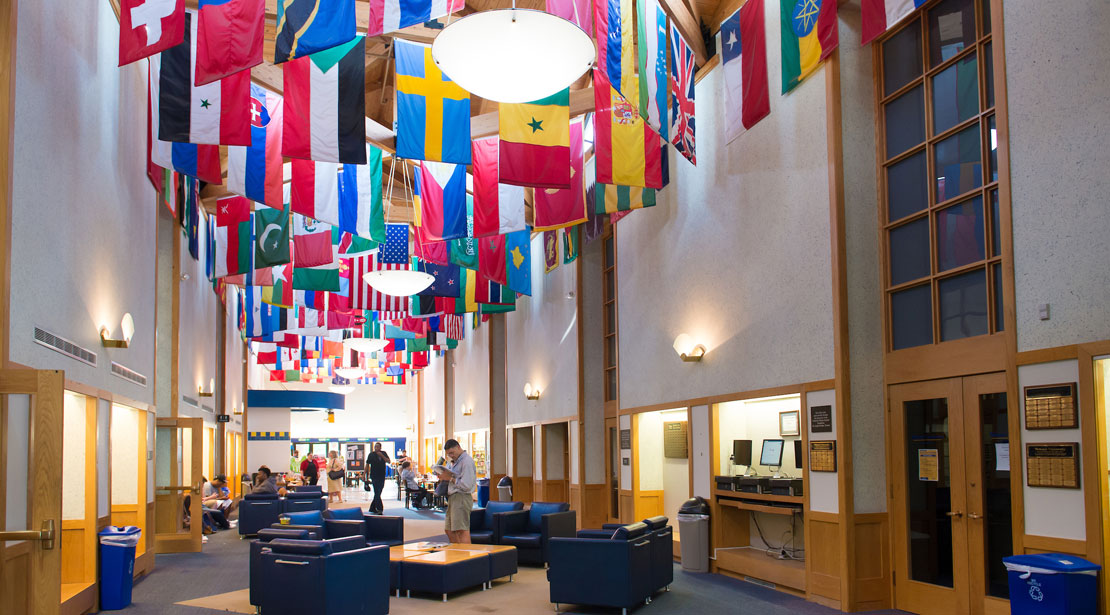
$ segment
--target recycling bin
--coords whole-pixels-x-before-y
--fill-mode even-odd
[[[693,572],[709,572],[709,506],[703,497],[695,497],[688,500],[680,507],[677,517],[679,527],[681,558],[682,569]]]
[[[99,584],[100,592],[100,610],[120,610],[130,605],[132,600],[133,574],[136,547],[141,536],[141,529],[134,526],[109,526],[99,532],[100,576]]]
[[[1097,577],[1100,566],[1084,559],[1066,554],[1048,553],[1010,556],[1003,559],[1008,575],[1011,610],[1012,615],[1095,615],[1097,611]]]
[[[478,506],[484,508],[490,500],[490,479],[486,478],[482,478],[477,480],[477,500]]]

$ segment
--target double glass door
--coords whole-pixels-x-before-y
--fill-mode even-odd
[[[892,420],[890,430],[894,494],[893,527],[896,608],[919,613],[986,615],[1009,613],[1006,575],[1001,559],[1012,554],[1011,490],[1009,420],[1005,374],[994,374],[890,386],[889,390]]]

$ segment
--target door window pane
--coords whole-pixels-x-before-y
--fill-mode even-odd
[[[990,0],[982,0],[980,4],[982,8],[982,13],[983,17],[982,28],[983,34],[990,34],[992,30]]]
[[[612,400],[616,399],[617,382],[616,377],[616,368],[606,370],[606,401]]]
[[[938,293],[941,333],[941,341],[949,341],[988,333],[987,309],[986,273],[985,268],[938,281]]]
[[[894,350],[929,344],[932,342],[931,289],[929,284],[919,286],[892,293],[891,298],[892,345]]]
[[[926,154],[923,150],[890,166],[887,171],[887,182],[889,217],[889,221],[893,222],[913,213],[920,211],[926,208],[928,204],[928,195],[927,162]]]
[[[976,39],[974,5],[973,0],[944,0],[928,12],[928,39],[930,63],[931,68],[954,56],[967,47],[973,44]]]
[[[979,108],[977,61],[977,56],[973,53],[945,69],[932,78],[933,134],[938,134],[978,114]]]
[[[906,508],[908,516],[908,529],[910,578],[916,581],[953,588],[952,518],[946,514],[952,510],[949,456],[947,398],[905,401],[906,467]]]
[[[937,143],[934,153],[935,157],[934,166],[937,175],[936,186],[937,203],[982,186],[982,176],[979,125],[975,124]]]
[[[891,94],[907,84],[915,78],[921,75],[922,69],[922,50],[920,21],[912,20],[911,24],[893,36],[883,44],[883,72],[884,96]]]
[[[889,230],[889,249],[891,265],[891,286],[896,285],[926,276],[930,274],[929,255],[929,227],[927,218],[923,218]]]
[[[997,158],[997,141],[996,116],[992,115],[987,122],[988,133],[987,136],[987,145],[989,153],[989,162],[990,182],[998,181]]]
[[[606,334],[611,334],[616,332],[616,313],[615,309],[616,303],[611,301],[605,305],[606,321]]]
[[[1007,574],[1002,559],[1013,554],[1010,473],[1008,469],[998,469],[999,445],[1009,446],[1007,400],[1005,392],[979,395],[982,472],[983,531],[985,542],[985,558],[987,595],[1002,598],[1008,598]]]
[[[990,208],[991,230],[991,256],[999,256],[1001,248],[1000,231],[1000,220],[999,211],[998,190],[993,190],[989,192]]]
[[[936,222],[938,271],[944,271],[985,259],[985,242],[984,223],[981,198],[976,197],[972,199],[944,209],[938,213]]]
[[[609,268],[613,266],[614,262],[614,242],[612,237],[609,237],[604,240],[604,267]]]
[[[888,159],[897,155],[924,141],[924,123],[925,118],[923,92],[922,86],[917,86],[886,105],[885,112],[886,140],[886,154]]]
[[[993,54],[993,47],[992,43],[988,42],[983,49],[986,101],[986,108],[989,109],[995,106],[994,95],[994,83]]]
[[[616,335],[610,335],[605,337],[606,349],[606,367],[610,367],[615,366],[616,360]]]
[[[996,331],[1004,331],[1003,302],[1003,292],[1001,264],[996,262],[992,267],[992,275],[994,294],[994,301],[995,323]]]

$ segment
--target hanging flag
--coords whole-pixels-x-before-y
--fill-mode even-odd
[[[337,236],[333,237],[333,241],[339,248],[339,254],[345,256],[352,256],[376,250],[380,246],[378,242],[343,231],[338,227],[333,227],[333,233]]]
[[[216,254],[216,215],[206,215],[204,220],[206,241],[205,250],[205,267],[206,277],[211,281],[215,279]]]
[[[297,267],[314,267],[331,264],[333,260],[332,247],[332,227],[324,222],[293,212],[293,261]]]
[[[373,37],[437,19],[461,10],[466,3],[462,0],[369,0],[369,19],[367,36]]]
[[[290,245],[291,241],[289,223],[290,213],[288,208],[280,209],[259,206],[255,212],[255,267],[264,267],[278,265],[290,262]]]
[[[595,138],[594,142],[597,180],[603,183],[661,188],[669,182],[665,142],[639,116],[638,109],[612,88],[601,71],[594,70],[594,88],[596,115]]]
[[[581,223],[587,219],[587,213],[583,177],[583,122],[577,121],[571,124],[570,130],[571,187],[567,189],[537,188],[534,193],[534,230],[539,231],[556,229]]]
[[[576,225],[575,227],[568,227],[563,229],[563,263],[568,264],[576,260],[579,254],[580,230]]]
[[[350,259],[349,269],[350,307],[354,309],[375,310],[394,312],[407,312],[409,308],[410,298],[383,294],[375,290],[364,281],[363,277],[367,272],[382,270],[407,270],[409,266],[408,262],[397,264],[381,264],[376,261],[377,254],[370,254]]]
[[[557,267],[559,262],[558,237],[557,231],[552,230],[543,232],[544,259],[545,263],[545,273],[549,273]]]
[[[502,285],[507,284],[506,249],[506,235],[494,235],[478,239],[479,265],[478,271],[483,277]]]
[[[591,0],[546,0],[545,11],[572,22],[588,34],[593,33],[593,9]]]
[[[292,308],[295,304],[295,297],[292,282],[292,275],[293,267],[289,264],[285,264],[266,269],[270,272],[270,286],[262,286],[261,300],[265,303],[281,307]]]
[[[292,285],[293,289],[315,291],[340,292],[342,288],[340,280],[340,259],[338,255],[338,247],[329,243],[329,256],[326,262],[314,267],[302,266],[294,262]],[[321,258],[316,261],[324,260]]]
[[[166,169],[197,178],[208,183],[221,184],[222,180],[219,145],[202,145],[187,143],[174,143],[158,139],[159,125],[159,104],[160,62],[162,53],[149,57],[149,73],[148,90],[150,122],[151,163]],[[165,188],[170,187],[164,183]]]
[[[356,36],[355,7],[355,0],[278,0],[277,5],[277,15],[274,65],[312,54],[349,42]]]
[[[499,108],[500,148],[499,182],[509,184],[547,188],[570,188],[569,104],[569,88],[546,98],[522,104],[500,103]]]
[[[344,164],[339,176],[339,225],[345,232],[380,243],[386,241],[384,214],[382,198],[382,151],[376,147],[366,144],[366,164],[358,165]]]
[[[690,47],[682,38],[677,28],[672,25],[671,32],[671,115],[670,122],[671,142],[691,163],[696,165],[695,144],[695,70],[693,53]]]
[[[198,11],[199,20],[195,78],[195,85],[204,85],[224,78],[262,63],[263,59],[263,37],[265,29],[265,0],[199,0]]]
[[[333,162],[321,162],[309,160],[293,159],[291,163],[290,202],[292,212],[338,226],[339,213],[338,164]]]
[[[639,88],[635,73],[636,58],[633,47],[634,23],[634,9],[633,0],[594,0],[595,37],[597,44],[597,61],[595,73],[600,72],[611,85],[627,100],[631,102],[633,109],[638,108]]]
[[[419,234],[422,241],[436,241],[466,237],[466,165],[424,161],[420,163],[419,174],[420,197]]]
[[[283,130],[282,153],[286,157],[359,164],[366,164],[365,101],[365,66],[366,60],[365,37],[359,36],[341,45],[288,62],[283,66],[284,92],[286,105]]]
[[[397,118],[396,155],[400,158],[454,163],[466,165],[471,164],[470,127],[470,95],[440,71],[432,58],[430,46],[409,42],[398,38],[393,40],[396,66],[396,98]]]
[[[505,238],[507,279],[507,286],[512,290],[525,295],[531,295],[531,252],[530,229],[507,234]]]
[[[216,203],[216,222],[215,233],[216,255],[214,276],[217,277],[245,273],[253,268],[253,228],[250,201],[238,195],[219,199]]]
[[[185,26],[184,17],[184,0],[121,0],[119,15],[120,28],[119,45],[119,67],[168,49],[181,43],[183,39]]]
[[[838,43],[837,18],[837,0],[798,0],[794,2],[780,0],[782,94],[788,93],[817,68],[820,62],[833,52]]]
[[[433,276],[434,280],[428,288],[417,294],[422,296],[460,297],[460,291],[458,281],[459,267],[453,264],[443,265],[419,261],[417,269]]]
[[[499,183],[499,140],[497,136],[473,140],[472,145],[473,206],[473,237],[481,237],[493,234],[503,234],[525,228],[525,200],[523,187]]]
[[[199,261],[199,225],[200,221],[199,200],[199,184],[195,178],[187,177],[185,191],[185,230],[188,241],[188,250],[192,260]]]
[[[378,263],[383,264],[407,264],[409,260],[409,238],[408,231],[409,225],[405,223],[390,223],[385,226],[386,241],[379,248],[379,254]]]
[[[719,44],[722,56],[722,67],[726,83],[725,112],[726,123],[725,131],[726,143],[730,143],[743,132],[753,126],[769,113],[769,99],[763,5],[763,0],[750,0],[722,23],[719,35]]]
[[[656,0],[637,0],[637,32],[639,43],[638,48],[639,98],[640,114],[655,131],[659,133],[664,140],[668,139],[667,52],[667,16]]]
[[[283,190],[283,160],[281,148],[284,107],[283,98],[257,85],[251,84],[251,144],[247,147],[228,147],[228,171],[227,184],[228,190],[257,202],[280,208],[285,204]]]
[[[465,237],[449,241],[449,262],[474,270],[478,270],[478,255],[473,236],[473,198],[468,193],[467,197],[466,224],[467,233]]]
[[[900,22],[929,0],[861,0],[861,44],[866,45]]]
[[[600,214],[607,214],[655,206],[656,202],[656,193],[654,189],[646,188],[610,185],[597,183],[595,187],[595,213]]]

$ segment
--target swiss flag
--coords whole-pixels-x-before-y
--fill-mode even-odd
[[[119,67],[152,55],[184,42],[184,0],[122,0],[120,4],[120,28]]]

